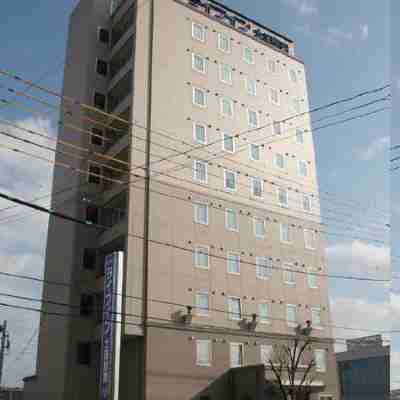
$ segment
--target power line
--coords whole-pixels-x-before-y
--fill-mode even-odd
[[[0,198],[32,208],[42,212],[47,213],[55,217],[67,220],[78,224],[100,229],[109,229],[108,227],[93,223],[66,215],[31,203],[15,197],[0,192]],[[296,273],[328,277],[330,278],[352,280],[387,283],[391,280],[350,276],[340,275],[324,274],[312,272],[305,272],[300,270]],[[166,246],[193,254],[196,252],[192,249],[187,248],[178,245],[153,239],[149,239],[149,242],[162,246]],[[209,254],[209,257],[229,261],[230,259],[226,257]],[[131,234],[133,233],[127,233],[127,235],[138,239],[143,239],[142,235]],[[243,262],[243,264],[257,266],[257,263]],[[286,269],[277,268],[271,265],[270,269],[278,269],[282,271]],[[288,271],[292,271],[292,269],[287,269]]]
[[[82,170],[78,168],[73,167],[69,164],[55,162],[39,156],[33,155],[30,153],[14,148],[6,146],[0,144],[0,147],[20,153],[26,155],[57,165],[67,168],[75,172],[80,173],[87,175],[87,172]],[[360,237],[352,235],[347,235],[319,230],[312,229],[317,233],[319,232],[327,235],[334,236],[339,236],[354,239],[364,240],[378,243],[383,244],[384,242],[375,238],[365,237]],[[111,178],[107,178],[107,180],[123,185],[125,182],[116,180]],[[292,218],[304,222],[305,220],[299,217],[293,216],[289,216]],[[281,213],[277,211],[273,211],[273,213],[287,217],[288,215]],[[91,175],[101,178],[102,175],[91,173]],[[169,183],[165,183],[160,181],[155,182],[166,185],[170,185]],[[214,190],[222,192],[225,194],[228,192],[225,192],[220,189],[214,189]],[[160,192],[158,193],[167,197],[172,197]],[[204,196],[204,193],[198,192],[199,196]],[[193,184],[193,181],[185,180],[191,184]],[[314,221],[310,221],[319,225],[321,224]],[[173,179],[178,179],[170,175],[168,175]],[[129,186],[137,187],[134,185],[129,183]],[[268,210],[262,209],[262,213]],[[179,197],[171,196],[174,198],[179,199]],[[275,207],[280,208],[274,204],[273,204],[271,204]],[[141,176],[137,176],[138,178],[143,179]],[[249,206],[252,208],[257,208],[253,206]],[[180,200],[187,201],[186,199],[182,199]],[[139,187],[140,190],[144,188]],[[194,192],[192,189],[190,192]],[[306,214],[305,212],[302,213]]]

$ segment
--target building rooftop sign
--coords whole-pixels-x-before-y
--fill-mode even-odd
[[[292,56],[293,56],[293,41],[290,39],[270,29],[251,19],[246,17],[235,11],[221,4],[214,0],[186,0],[189,6],[200,10],[212,17],[242,32],[250,35],[258,40],[274,47]]]

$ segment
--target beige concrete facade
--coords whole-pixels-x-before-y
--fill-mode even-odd
[[[93,106],[95,91],[107,96],[106,112],[130,121],[132,126],[104,114],[65,105],[73,113],[64,120],[87,131],[94,127],[88,118],[98,120],[104,136],[103,146],[94,145],[88,135],[66,127],[60,131],[60,138],[105,154],[108,159],[91,155],[78,164],[70,158],[58,159],[85,171],[97,162],[105,178],[96,183],[88,183],[88,177],[59,167],[55,168],[54,193],[66,187],[76,186],[61,197],[54,196],[53,207],[77,218],[87,218],[87,206],[96,205],[99,211],[99,223],[109,228],[103,230],[79,226],[52,218],[50,222],[46,266],[46,280],[68,282],[70,287],[44,286],[44,298],[79,306],[82,294],[99,294],[96,304],[101,305],[102,276],[101,269],[105,254],[119,249],[125,252],[124,313],[120,399],[141,399],[145,389],[147,400],[188,400],[230,367],[230,343],[244,343],[244,366],[261,363],[260,345],[287,342],[293,334],[293,325],[287,322],[287,305],[297,305],[296,321],[302,323],[312,318],[312,310],[320,312],[322,329],[314,329],[315,349],[326,349],[326,371],[317,374],[324,393],[338,399],[336,362],[332,350],[327,280],[319,275],[312,286],[307,272],[327,273],[321,224],[314,147],[311,134],[305,66],[294,54],[294,44],[289,40],[226,8],[227,16],[237,16],[236,28],[216,18],[215,11],[193,6],[186,0],[154,0],[154,15],[150,158],[151,167],[149,213],[149,254],[147,288],[148,303],[147,328],[143,328],[143,239],[146,207],[144,173],[147,134],[150,1],[121,1],[110,18],[107,2],[100,0],[82,0],[72,15],[63,94]],[[55,307],[45,303],[43,309],[77,315],[72,319],[43,314],[41,324],[37,378],[26,386],[28,399],[75,400],[98,399],[98,358],[101,327],[95,313],[83,319],[76,308]],[[260,304],[268,304],[268,321],[259,321],[254,333],[239,328],[238,320],[231,320],[228,310],[228,297],[241,298],[241,318],[260,313]],[[210,367],[198,366],[196,362],[196,340],[210,340]],[[91,343],[91,359],[88,366],[76,361],[79,342]],[[265,280],[257,276],[257,257],[266,257],[272,266],[272,273]],[[186,327],[173,319],[178,311],[186,312],[186,306],[194,306],[192,324]],[[193,179],[195,161],[206,162],[207,183],[199,183]],[[194,254],[199,247],[208,249],[208,268],[196,267]],[[96,249],[96,268],[91,270],[83,265],[84,249]],[[200,316],[195,301],[201,293],[208,293],[208,316]],[[208,206],[208,224],[196,222],[195,207],[199,203]],[[194,123],[206,127],[207,145],[203,146],[194,139]],[[235,153],[224,152],[221,138],[224,132],[235,137]],[[236,172],[236,191],[225,189],[224,170]],[[227,209],[237,212],[238,231],[226,229]],[[231,253],[240,256],[240,273],[228,272],[228,260]],[[257,199],[251,192],[251,179],[263,180],[263,194]],[[316,248],[306,249],[304,230],[314,230]],[[206,106],[193,104],[193,91],[200,88],[206,97]],[[256,28],[275,38],[274,44],[267,44],[253,35]],[[108,75],[104,77],[96,73],[96,59],[108,62]],[[233,116],[221,115],[222,99],[232,100]],[[265,219],[265,237],[255,237],[255,220]],[[111,32],[111,44],[105,44],[98,40],[100,26]],[[288,207],[279,205],[278,188],[288,190]],[[290,244],[281,240],[281,224],[289,224]],[[259,145],[259,161],[250,158],[250,144]],[[287,262],[293,266],[295,283],[287,284]],[[249,114],[256,112],[259,131],[249,125]],[[205,63],[202,73],[192,67],[196,56]],[[219,38],[228,39],[229,51],[219,50]],[[146,360],[146,384],[143,389],[141,374],[144,356]],[[221,81],[222,68],[231,73],[232,82]],[[276,159],[281,154],[286,161],[284,168],[276,167]],[[204,41],[192,36],[196,29],[204,30]],[[274,130],[274,121],[283,121],[280,136]],[[304,209],[305,193],[312,204],[311,210]],[[299,165],[307,168],[307,176],[299,176]],[[246,33],[237,29],[250,23],[250,30]],[[287,51],[278,49],[277,42],[289,47]],[[296,127],[303,130],[302,140],[298,133]],[[273,102],[275,90],[279,99]],[[304,115],[288,120],[292,115]]]

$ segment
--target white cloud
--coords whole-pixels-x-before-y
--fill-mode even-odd
[[[44,258],[47,230],[48,216],[22,207],[18,207],[7,211],[0,212],[0,245],[0,264],[3,272],[41,277],[44,269]],[[1,307],[2,318],[8,320],[12,341],[11,350],[5,361],[4,384],[12,386],[21,384],[21,378],[34,373],[36,354],[37,335],[32,335],[37,331],[39,320],[38,313]],[[0,191],[29,200],[36,197],[51,192],[52,170],[51,164],[0,148],[0,169],[3,173],[0,178]],[[5,293],[36,298],[40,298],[42,289],[40,283],[3,276],[0,279],[0,293]],[[54,153],[33,146],[2,135],[1,141],[4,145],[22,150],[50,160],[54,159]],[[17,125],[47,135],[55,136],[51,123],[48,119],[38,118],[28,118],[14,123]],[[18,137],[24,137],[38,144],[44,144],[53,148],[53,143],[29,134],[0,122],[0,129]],[[12,299],[8,297],[0,296],[0,302],[40,308],[40,303],[35,303]],[[6,201],[0,201],[0,208],[14,206],[14,204]],[[49,199],[42,203],[48,205]],[[32,337],[31,343],[27,345]]]
[[[309,16],[314,15],[318,13],[318,9],[314,1],[310,0],[282,0],[283,4],[284,4],[293,8],[299,15],[304,16]]]
[[[340,26],[336,26],[338,27],[332,27],[328,28],[325,32],[323,32],[321,36],[322,38],[327,44],[335,46],[341,46],[347,42],[352,41],[353,37],[353,33]]]
[[[369,36],[369,25],[365,24],[361,24],[363,25],[360,25],[361,34],[361,38],[364,40],[366,40]]]
[[[358,150],[358,154],[359,158],[365,161],[369,161],[380,155],[382,153],[387,150],[389,150],[390,142],[390,138],[389,136],[385,136],[373,140],[369,143],[367,147],[359,151]]]

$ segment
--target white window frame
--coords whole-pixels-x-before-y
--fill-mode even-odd
[[[270,304],[268,302],[264,301],[260,303],[258,303],[258,319],[261,324],[265,324],[266,325],[271,324],[270,308]],[[267,309],[267,315],[265,319],[262,319],[261,316],[261,306],[263,306],[265,305]]]
[[[202,184],[208,184],[208,166],[207,162],[199,160],[193,160],[193,181]],[[197,173],[198,175],[197,168],[197,164],[201,164],[205,166],[205,179],[204,181],[198,178]]]
[[[206,90],[199,87],[195,87],[195,85],[192,89],[192,102],[194,106],[199,107],[204,109],[207,108],[207,92]],[[205,104],[204,105],[202,104],[196,103],[196,95],[195,97],[196,90],[198,90],[204,93]]]
[[[193,201],[194,209],[194,219],[195,223],[203,225],[209,225],[209,207],[208,203],[199,201],[195,201],[194,203]],[[206,222],[203,222],[198,219],[198,208],[201,206],[205,206],[207,211],[206,213],[207,217],[206,218]]]
[[[283,275],[284,279],[283,279],[285,284],[292,287],[296,286],[296,272],[293,264],[289,262],[285,262],[283,265]],[[287,279],[288,277],[292,277],[293,279],[291,280]]]
[[[210,248],[209,246],[201,245],[197,245],[194,250],[194,261],[195,267],[204,270],[209,270],[210,268]],[[206,249],[207,251],[207,266],[204,266],[199,263],[199,255],[201,252],[201,250],[203,250]]]
[[[226,169],[224,169],[224,190],[230,192],[237,192],[238,182],[237,183],[238,176],[237,172],[232,170]],[[233,188],[231,188],[227,187],[226,182],[227,184],[227,173],[232,173],[234,176],[235,187]]]
[[[311,316],[311,320],[313,329],[322,330],[323,330],[322,317],[322,309],[319,307],[312,307],[310,308]],[[320,318],[319,324],[316,324],[313,317],[314,317],[314,312],[318,312],[319,314],[319,320]]]
[[[234,154],[236,151],[236,137],[232,134],[227,133],[229,132],[223,132],[221,133],[222,139],[222,150],[229,153]],[[225,148],[225,135],[229,136],[232,138],[233,148],[232,150]]]
[[[202,123],[196,122],[194,122],[193,125],[193,139],[196,143],[203,144],[207,144],[207,125]],[[199,126],[200,126],[204,128],[205,136],[205,140],[203,141],[199,141],[196,136],[197,132],[196,127]]]
[[[228,316],[229,320],[234,321],[240,321],[242,318],[243,311],[242,307],[241,298],[236,296],[229,296],[227,297],[228,307]],[[239,312],[240,314],[238,318],[235,314],[231,310],[230,304],[231,306],[231,300],[239,301],[239,308],[240,308]]]
[[[281,243],[290,244],[292,243],[290,232],[290,224],[288,223],[280,223],[280,241]],[[283,238],[283,226],[287,226],[288,228],[288,233],[289,239],[288,241],[284,239]]]
[[[318,280],[317,270],[315,269],[309,269],[307,272],[307,283],[309,288],[312,289],[319,289]]]
[[[250,143],[249,146],[249,157],[251,161],[261,161],[261,149],[262,149],[261,145],[252,143]],[[253,146],[257,147],[259,152],[259,158],[257,159],[253,157],[253,155],[252,150]]]
[[[282,136],[283,132],[283,123],[280,121],[273,121],[272,125],[273,133],[274,136]],[[278,127],[279,132],[276,132],[276,127]]]
[[[312,212],[312,197],[310,195],[304,194],[303,195],[303,200],[302,202],[303,206],[303,210],[307,212]],[[308,202],[309,206],[309,208],[307,208],[305,207],[306,201]]]
[[[241,271],[241,265],[240,252],[230,251],[228,252],[227,253],[227,272],[232,275],[240,275]],[[237,257],[238,264],[238,268],[239,272],[234,272],[230,270],[230,264],[231,258],[233,255],[236,259]]]
[[[204,75],[207,73],[207,59],[203,56],[199,54],[195,53],[192,53],[192,69],[195,71],[200,73]],[[195,58],[198,57],[202,59],[204,66],[204,70],[201,70],[196,67]]]
[[[249,128],[253,129],[257,129],[258,128],[260,124],[259,123],[259,117],[257,111],[256,111],[252,109],[248,108],[247,111],[247,116],[248,124]],[[254,126],[251,122],[251,120],[250,116],[253,112],[256,117],[256,123]]]
[[[274,166],[280,170],[287,170],[287,160],[286,156],[282,153],[274,153]],[[277,160],[277,156],[282,156],[283,162],[283,167],[279,166]]]
[[[193,21],[192,24],[192,37],[193,39],[202,43],[205,43],[206,41],[207,34],[206,30],[206,26],[200,23]],[[200,27],[202,31],[202,36],[201,38],[196,36],[195,31],[195,26]]]
[[[196,316],[201,317],[209,317],[210,301],[210,296],[208,290],[199,290],[196,292],[195,299],[196,303],[196,308],[195,312]],[[199,302],[198,300],[200,296],[207,296],[207,301],[208,307],[207,309],[199,307]]]
[[[327,369],[327,357],[326,350],[320,349],[315,349],[314,352],[315,361],[316,369],[317,372],[325,373]],[[323,354],[323,358],[324,364],[322,368],[318,365],[318,358],[317,354]]]
[[[268,72],[273,74],[278,72],[278,66],[277,61],[271,58],[268,58],[267,60],[267,64]],[[271,66],[271,63],[273,63],[274,67],[272,70]]]
[[[247,94],[253,97],[256,97],[257,95],[258,90],[257,85],[257,80],[253,79],[251,79],[248,77],[246,77],[245,80]],[[249,85],[250,81],[253,85],[254,86]],[[253,90],[250,90],[250,88],[254,88],[254,92]]]
[[[253,229],[255,237],[260,239],[264,239],[266,236],[266,222],[265,218],[255,217],[253,217]],[[257,221],[262,221],[264,228],[264,234],[262,235],[258,235],[257,232]]]
[[[262,178],[258,177],[250,177],[250,190],[251,196],[252,198],[262,200],[264,197],[264,182]],[[259,181],[261,184],[261,195],[259,196],[255,194],[254,190],[255,186],[254,185],[256,181]]]
[[[235,368],[242,367],[244,364],[244,343],[239,343],[231,342],[230,345],[230,366],[231,368]],[[239,350],[239,354],[241,354],[241,364],[235,364],[233,363],[232,354],[232,349],[234,348],[238,348]]]
[[[266,366],[270,366],[270,365],[269,361],[273,361],[273,345],[269,344],[261,344],[260,347],[260,363],[265,365]],[[269,356],[268,359],[269,360],[264,360],[264,358],[263,354],[266,354],[267,352]]]
[[[297,326],[298,323],[297,322],[298,319],[297,310],[298,309],[297,305],[293,304],[287,304],[286,307],[286,321],[288,326],[292,327]],[[289,308],[294,309],[295,311],[294,313],[295,317],[295,321],[290,321],[288,317],[288,312]]]
[[[230,98],[226,97],[222,97],[220,100],[220,112],[223,117],[230,118],[234,118],[235,113],[234,104],[233,100]],[[230,102],[232,111],[232,115],[226,114],[224,113],[224,109],[223,105],[225,99],[226,100]]]
[[[207,340],[203,339],[197,339],[196,342],[196,365],[202,367],[210,367],[212,364],[212,341],[208,339]],[[199,345],[205,345],[203,344],[207,344],[208,352],[209,353],[208,362],[203,362],[201,361],[199,356],[200,352]]]
[[[254,65],[256,63],[255,58],[255,54],[254,49],[250,48],[252,47],[245,46],[243,49],[243,61],[247,63],[249,65]],[[250,50],[252,55],[251,60],[249,60],[246,56],[246,50]]]
[[[298,82],[298,78],[296,70],[292,68],[289,68],[288,71],[289,79],[292,83],[297,84]],[[295,79],[293,79],[292,72],[294,73]]]
[[[296,114],[301,114],[301,102],[299,98],[297,97],[293,97],[292,100],[291,105]],[[297,106],[295,106],[295,102],[297,102]]]
[[[316,250],[316,242],[317,240],[315,231],[311,229],[304,229],[304,240],[305,248],[308,250]],[[309,244],[306,239],[307,232],[310,232],[312,235],[312,239],[314,243],[314,246],[309,246]]]
[[[222,63],[220,63],[219,66],[219,78],[221,82],[232,86],[233,84],[233,69],[230,65]],[[228,67],[230,70],[229,80],[225,80],[224,77],[223,69],[224,67]]]
[[[230,37],[226,34],[222,32],[220,32],[218,33],[217,44],[217,49],[227,54],[230,54],[232,49]],[[227,41],[228,45],[228,49],[225,49],[221,46],[222,40],[221,40],[223,37],[228,40]]]
[[[279,90],[272,87],[269,87],[268,92],[269,90],[269,99],[272,105],[273,104],[279,106],[280,104],[280,94]],[[274,100],[272,95],[272,91],[276,91],[277,96],[277,100],[276,101]]]
[[[296,143],[299,144],[303,145],[304,143],[304,136],[305,132],[304,129],[298,128],[296,128]],[[299,138],[300,137],[303,139],[299,140]],[[301,136],[300,134],[301,131]]]
[[[286,189],[279,187],[277,189],[277,198],[279,206],[285,208],[289,208],[289,191]],[[280,195],[281,191],[284,191],[286,194],[286,203],[281,203]]]
[[[226,208],[225,211],[225,224],[226,230],[233,232],[239,232],[239,216],[238,212],[234,209],[230,208]],[[229,212],[233,212],[236,216],[236,228],[230,228],[229,225]]]
[[[273,265],[269,266],[270,262],[269,258],[265,256],[256,256],[256,279],[261,280],[268,280],[272,278],[272,266]],[[261,275],[260,271],[265,269],[267,271],[269,270],[266,275],[263,272]]]
[[[298,166],[297,164],[298,172],[298,176],[304,178],[308,177],[308,173],[309,174],[307,161],[303,160],[298,160]],[[304,176],[301,172],[301,165],[305,165],[305,174]]]

